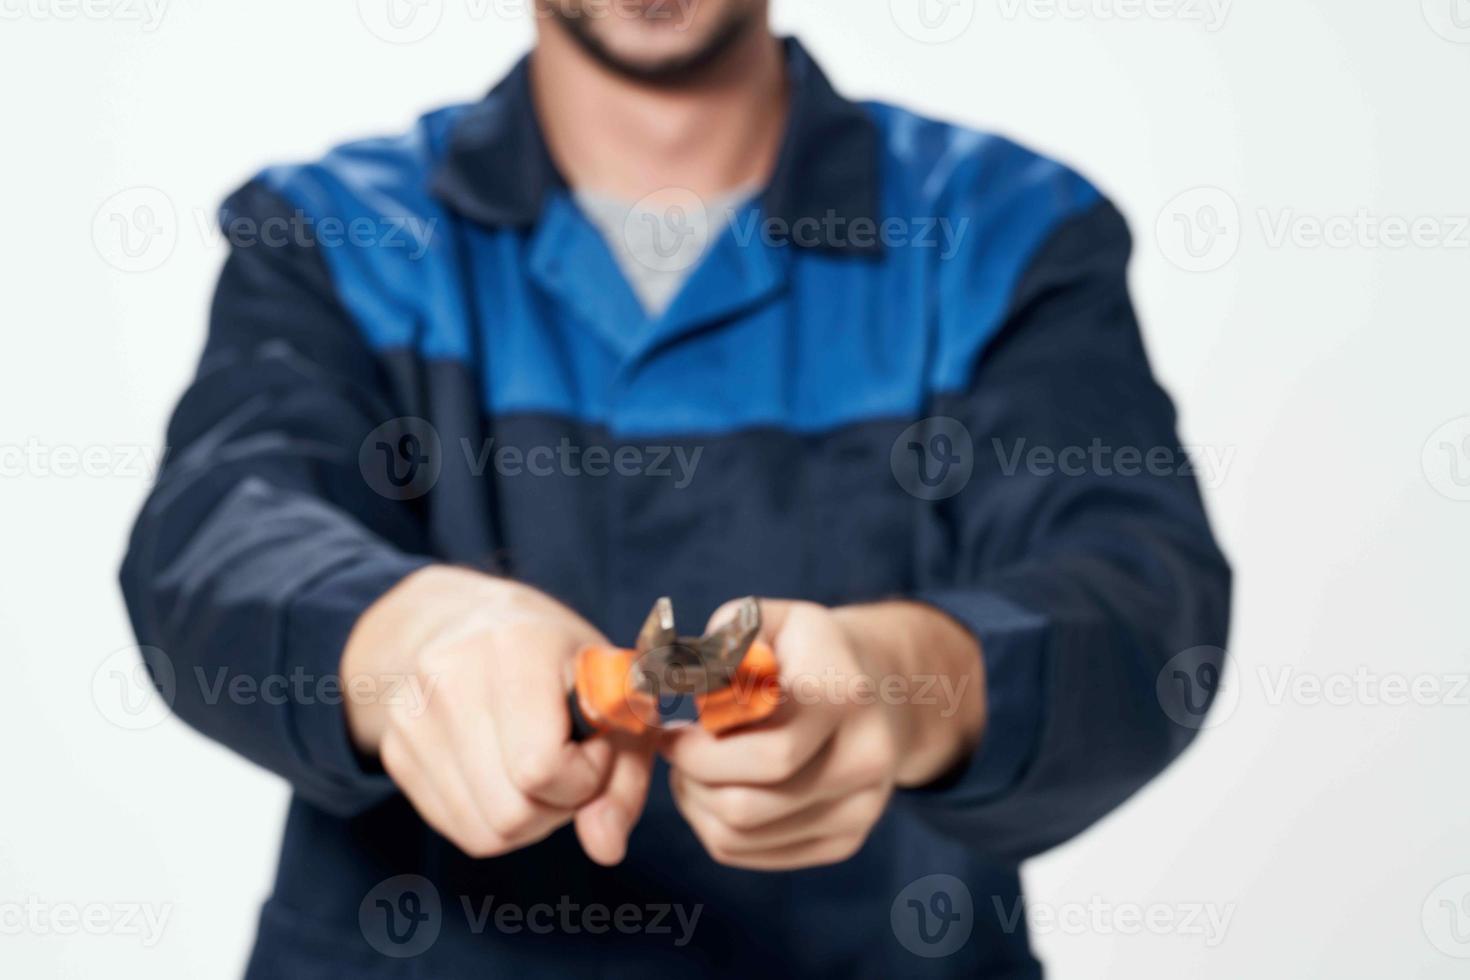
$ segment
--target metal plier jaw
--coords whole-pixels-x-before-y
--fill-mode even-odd
[[[595,646],[585,647],[577,656],[575,686],[569,697],[574,737],[581,739],[611,728],[633,734],[697,723],[712,733],[721,733],[766,719],[779,704],[778,670],[773,651],[758,639],[761,621],[758,601],[750,597],[738,601],[733,618],[702,637],[680,637],[676,631],[671,599],[662,596],[653,606],[632,650]]]

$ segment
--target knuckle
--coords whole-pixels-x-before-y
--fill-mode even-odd
[[[432,644],[420,649],[414,657],[414,665],[416,673],[420,679],[425,679],[442,673],[448,666],[451,661],[447,648],[441,644]]]
[[[741,859],[738,855],[728,852],[712,848],[708,850],[709,855],[716,863],[726,867],[737,868],[742,867]]]
[[[518,752],[507,761],[508,776],[517,789],[531,795],[543,793],[555,786],[558,776],[558,765],[557,754],[555,749],[537,746]]]
[[[723,854],[728,857],[733,855],[741,839],[739,832],[716,818],[705,819],[698,833],[709,854],[719,860]]]
[[[492,810],[490,818],[490,828],[497,836],[509,840],[515,840],[529,833],[536,823],[536,811],[530,804],[518,801],[501,803]]]
[[[392,777],[397,778],[405,771],[407,759],[407,754],[400,737],[390,730],[383,738],[379,746],[379,759],[385,771]]]
[[[466,854],[475,859],[483,859],[496,856],[502,851],[502,841],[489,827],[476,827],[465,834],[459,845]]]
[[[838,838],[835,843],[834,854],[834,860],[839,862],[848,860],[855,856],[861,849],[866,839],[866,834],[852,834]]]
[[[781,782],[790,778],[800,767],[802,761],[800,748],[792,738],[782,737],[772,740],[763,751],[761,759],[762,767],[772,782]]]
[[[399,703],[392,703],[387,706],[386,712],[388,731],[406,732],[411,730],[418,721],[422,712],[414,712],[406,705]]]
[[[853,762],[850,770],[853,781],[862,786],[874,785],[884,782],[893,768],[895,761],[891,753],[886,749],[878,748],[860,757]]]
[[[764,817],[761,798],[755,791],[737,787],[721,791],[714,804],[714,808],[722,821],[731,827],[740,830],[752,829],[762,823]]]
[[[791,603],[788,608],[788,619],[799,619],[806,620],[825,615],[827,611],[825,607],[817,603],[805,600],[798,600]]]

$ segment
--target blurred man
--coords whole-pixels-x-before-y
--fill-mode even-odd
[[[481,102],[430,113],[405,135],[343,146],[316,163],[269,168],[228,199],[222,221],[233,247],[218,286],[202,366],[170,425],[171,461],[139,519],[121,577],[138,635],[177,678],[174,708],[186,721],[288,779],[295,789],[275,891],[264,910],[250,977],[698,974],[1035,977],[1019,905],[1018,862],[1075,835],[1132,793],[1181,751],[1192,731],[1155,689],[1162,668],[1206,669],[1226,630],[1229,581],[1174,431],[1173,410],[1148,369],[1124,281],[1130,239],[1118,213],[1075,173],[1003,140],[838,95],[800,44],[771,36],[765,0],[547,2],[538,8],[536,49]],[[782,703],[770,719],[717,737],[698,725],[574,740],[566,695],[579,649],[631,639],[661,593],[690,633],[739,595],[762,595],[762,635],[780,664]],[[231,680],[278,681],[286,697],[234,697]]]

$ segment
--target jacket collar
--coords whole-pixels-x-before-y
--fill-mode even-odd
[[[771,181],[762,198],[764,217],[784,222],[788,228],[800,221],[876,219],[878,210],[878,134],[872,119],[861,107],[838,94],[804,48],[794,39],[785,40],[792,98],[787,129]],[[531,99],[528,55],[480,102],[467,109],[453,125],[446,152],[430,178],[430,190],[442,202],[469,219],[491,226],[534,226],[540,219],[549,193],[566,187],[545,145]],[[843,237],[816,246],[836,251],[869,252],[875,247],[872,239]]]

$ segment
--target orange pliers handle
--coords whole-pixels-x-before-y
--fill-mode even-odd
[[[569,696],[574,738],[579,740],[613,729],[638,736],[659,725],[660,711],[655,698],[634,684],[636,664],[639,654],[633,650],[604,646],[586,646],[577,654],[574,687]],[[777,708],[780,700],[779,670],[773,650],[765,642],[753,641],[727,686],[695,696],[700,726],[715,735],[767,719]]]

